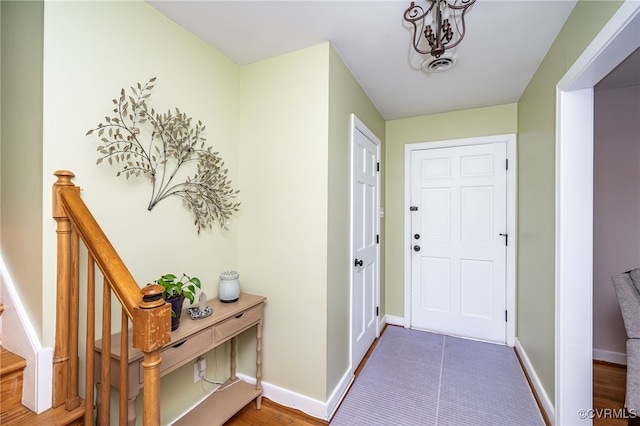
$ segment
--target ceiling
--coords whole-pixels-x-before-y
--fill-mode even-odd
[[[395,0],[324,1],[292,0],[287,1],[147,0],[149,4],[238,64],[244,65],[330,41],[369,97],[386,120],[517,102],[575,4],[576,0],[477,0],[466,15],[467,35],[454,51],[458,61],[454,68],[442,73],[426,73],[420,69],[425,58],[412,50],[410,29],[403,21],[403,14],[411,1]],[[425,0],[414,0],[419,4],[426,4]]]

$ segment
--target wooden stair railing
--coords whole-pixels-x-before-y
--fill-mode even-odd
[[[57,223],[57,268],[56,331],[53,364],[53,407],[65,406],[67,410],[72,410],[82,403],[79,394],[79,304],[80,238],[88,252],[86,303],[87,308],[85,361],[85,406],[84,425],[94,424],[95,313],[95,264],[99,268],[104,278],[102,293],[102,329],[103,347],[110,347],[111,325],[111,292],[115,295],[122,307],[121,331],[123,336],[119,374],[120,380],[119,424],[126,424],[127,414],[127,388],[121,385],[127,383],[128,324],[132,322],[132,346],[143,352],[143,378],[144,382],[143,425],[160,425],[160,349],[171,340],[170,326],[171,308],[162,298],[162,287],[157,285],[140,288],[111,244],[80,196],[80,188],[71,182],[72,172],[62,170],[55,173],[58,179],[53,186],[53,217]],[[101,357],[100,377],[102,399],[97,416],[98,425],[110,424],[110,368],[109,357]]]

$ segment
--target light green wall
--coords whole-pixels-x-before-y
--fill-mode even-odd
[[[386,313],[395,316],[404,317],[404,225],[405,148],[406,144],[514,133],[517,131],[516,103],[498,106],[459,111],[388,121],[386,127],[386,197],[385,201],[386,249]]]
[[[349,259],[350,187],[350,115],[355,112],[383,141],[384,121],[330,44],[324,44],[243,67],[241,71],[241,190],[248,201],[240,216],[242,225],[239,231],[240,268],[245,271],[243,282],[245,288],[268,297],[265,327],[264,380],[324,402],[349,368],[349,284],[351,269],[345,259]],[[286,351],[279,350],[293,340],[296,347]],[[251,372],[251,362],[243,362],[241,367]],[[251,361],[248,348],[245,360]]]
[[[267,296],[264,331],[264,380],[323,402],[326,394],[327,255],[328,199],[328,132],[329,44],[322,45],[241,67],[240,186],[244,204],[240,214],[239,243],[239,269],[244,290]],[[250,362],[242,364],[248,371]]]
[[[623,2],[615,1],[592,1],[580,0],[576,6],[518,103],[518,252],[518,304],[517,337],[525,350],[550,399],[554,400],[555,250],[555,179],[556,85],[562,77]]]
[[[2,33],[1,78],[1,120],[3,124],[0,135],[2,152],[0,170],[1,199],[0,222],[0,243],[3,260],[17,285],[16,289],[32,322],[35,331],[42,339],[47,320],[42,316],[46,297],[41,290],[42,278],[42,220],[43,212],[42,189],[42,117],[43,23],[44,3],[40,1],[1,1],[2,14],[0,29]],[[44,214],[50,214],[50,207]]]
[[[350,367],[350,329],[350,281],[352,270],[350,250],[350,226],[351,214],[350,197],[351,175],[351,114],[354,113],[381,141],[381,153],[384,152],[384,136],[385,122],[334,49],[330,47],[329,128],[328,155],[329,160],[328,191],[328,239],[327,263],[328,268],[327,291],[327,379],[327,399]],[[381,279],[381,300],[384,300],[384,281]],[[381,267],[383,272],[384,253],[381,253]]]
[[[324,403],[349,367],[348,284],[351,270],[343,260],[349,257],[349,231],[350,115],[353,111],[384,141],[384,121],[329,43],[240,68],[143,2],[46,2],[40,22],[31,21],[39,30],[45,47],[40,65],[25,64],[43,83],[34,99],[41,104],[42,129],[33,143],[42,160],[33,174],[38,205],[34,222],[40,229],[35,237],[42,239],[42,259],[33,293],[41,299],[55,300],[55,222],[50,216],[53,172],[62,168],[73,171],[85,201],[140,285],[168,272],[185,272],[200,277],[208,297],[217,296],[217,274],[226,269],[239,269],[244,291],[267,295],[263,379]],[[241,210],[232,220],[230,231],[216,229],[197,234],[190,214],[178,200],[166,199],[150,212],[146,210],[151,188],[144,179],[116,179],[116,167],[96,166],[98,140],[84,134],[110,113],[121,88],[147,81],[151,77],[158,77],[150,102],[158,111],[176,107],[206,124],[208,140],[223,157],[236,187],[240,189]],[[205,394],[200,384],[193,385],[190,365],[162,379],[163,392],[172,395],[162,407],[163,423],[173,420]],[[43,318],[43,344],[53,345],[55,304],[46,303],[35,308]],[[254,342],[245,337],[240,344],[240,372],[254,374]],[[222,349],[208,355],[210,366],[229,362]],[[17,193],[15,201],[24,203],[29,198]],[[212,374],[224,377],[226,366]],[[153,42],[141,44],[141,34]]]
[[[345,296],[350,270],[341,262],[348,253],[347,213],[349,113],[354,112],[383,140],[383,270],[383,313],[404,316],[403,210],[405,144],[518,132],[519,180],[518,336],[550,396],[553,392],[553,227],[555,84],[621,3],[580,1],[518,105],[513,104],[384,122],[328,43],[240,68],[143,2],[46,2],[42,25],[42,2],[26,23],[14,25],[10,2],[2,1],[2,154],[1,159],[2,253],[19,288],[30,289],[26,305],[39,319],[44,345],[52,345],[55,289],[55,222],[50,218],[52,173],[59,168],[74,171],[86,202],[141,285],[166,272],[186,272],[200,277],[210,298],[217,294],[217,275],[225,269],[239,269],[244,290],[269,296],[265,313],[264,380],[324,402],[348,366],[348,305]],[[207,125],[207,138],[223,156],[235,186],[240,188],[241,211],[232,221],[230,231],[216,229],[197,235],[189,213],[178,200],[166,200],[148,213],[149,184],[141,179],[116,179],[115,168],[95,165],[97,141],[83,135],[112,110],[112,100],[121,89],[155,76],[159,78],[151,102],[162,111],[176,106]],[[169,422],[204,394],[199,384],[190,383],[191,365],[163,379],[163,389],[171,389],[171,403],[163,404],[163,422]],[[6,35],[26,30],[24,65],[8,67],[7,58],[18,53]],[[242,373],[253,374],[253,343],[244,338],[240,347]],[[28,118],[17,143],[16,128],[7,123]],[[14,229],[29,246],[13,249]],[[35,156],[27,165],[15,160]]]
[[[136,280],[141,286],[165,273],[187,273],[201,278],[204,290],[210,298],[217,296],[218,276],[223,270],[238,268],[238,217],[232,218],[228,232],[217,227],[197,234],[192,215],[177,198],[168,198],[147,212],[152,185],[144,178],[116,178],[117,168],[106,164],[96,165],[98,138],[84,134],[112,112],[114,98],[119,96],[120,90],[155,76],[158,80],[148,103],[161,112],[175,107],[205,124],[207,140],[224,159],[234,186],[238,189],[239,171],[238,147],[239,129],[239,67],[142,1],[110,2],[45,2],[44,27],[43,163],[38,171],[43,201],[38,214],[43,217],[43,272],[41,297],[45,299],[43,314],[45,321],[44,345],[52,346],[54,333],[56,232],[54,221],[51,217],[51,186],[55,180],[53,171],[66,168],[76,174],[75,182],[82,188],[82,196]],[[206,395],[201,383],[193,384],[193,368],[189,365],[162,379],[163,396],[169,394],[161,406],[163,424],[168,423]],[[216,354],[211,354],[208,365],[214,370]],[[226,368],[221,364],[218,372],[224,375]]]

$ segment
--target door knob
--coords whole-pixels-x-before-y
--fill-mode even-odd
[[[421,249],[422,248],[418,245],[414,245],[413,250],[417,252],[419,252]]]
[[[363,266],[363,260],[361,260],[355,259],[355,265],[353,266],[361,266],[359,267]]]
[[[419,240],[420,238],[420,234],[414,234],[414,239]]]

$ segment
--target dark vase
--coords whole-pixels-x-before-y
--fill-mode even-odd
[[[183,295],[178,295],[165,300],[171,304],[171,308],[175,315],[172,314],[171,323],[171,331],[175,331],[179,326],[183,303],[185,298]]]

